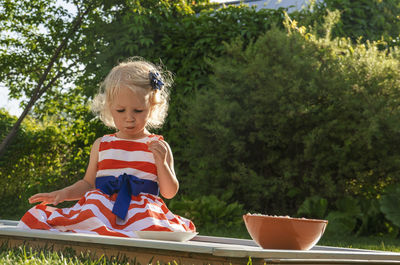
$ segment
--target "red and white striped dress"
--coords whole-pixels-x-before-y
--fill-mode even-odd
[[[136,196],[132,195],[126,218],[122,220],[111,212],[118,194],[108,195],[97,189],[87,192],[72,208],[57,208],[40,204],[30,209],[22,218],[19,223],[19,227],[27,229],[41,229],[53,231],[65,231],[125,237],[136,237],[135,231],[188,231],[195,232],[195,225],[189,220],[174,214],[170,211],[160,197],[149,193],[142,192]],[[115,134],[103,136],[100,142],[98,168],[96,177],[109,176],[117,177],[125,173],[143,179],[157,181],[157,171],[153,155],[148,149],[146,143],[157,137],[162,140],[162,136],[152,135],[136,140],[128,140],[117,138]]]

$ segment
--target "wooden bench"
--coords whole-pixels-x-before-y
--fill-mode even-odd
[[[62,232],[53,232],[42,230],[25,230],[17,228],[18,221],[0,220],[0,242],[11,247],[24,245],[35,248],[46,248],[51,247],[55,250],[62,250],[69,247],[78,252],[89,253],[98,258],[102,255],[111,256],[125,256],[142,264],[148,264],[150,260],[154,263],[160,262],[160,264],[176,261],[179,265],[188,264],[247,264],[250,257],[253,264],[400,264],[400,252],[378,251],[320,246],[316,246],[309,251],[286,250],[262,249],[251,240],[197,235],[191,241],[183,242],[114,237],[89,234]]]

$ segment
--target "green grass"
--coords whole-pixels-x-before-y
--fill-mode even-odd
[[[333,237],[323,236],[317,245],[325,246],[344,247],[349,248],[353,248],[375,250],[389,251],[396,252],[400,252],[400,238],[394,238],[386,236],[377,237],[379,236],[361,237],[350,236],[342,237]]]
[[[0,249],[0,265],[20,265],[24,264],[37,265],[41,264],[58,265],[110,265],[125,264],[140,265],[136,261],[127,259],[126,257],[107,257],[103,256],[99,258],[95,258],[88,254],[77,253],[72,249],[67,248],[62,251],[54,251],[51,249],[34,249],[23,246],[18,248],[10,248],[3,245]]]

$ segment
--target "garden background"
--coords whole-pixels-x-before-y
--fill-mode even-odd
[[[285,9],[272,10],[251,8],[246,5],[220,7],[207,1],[149,0],[69,1],[78,7],[75,15],[50,0],[11,1],[0,0],[0,80],[10,91],[9,98],[25,98],[21,106],[30,111],[0,156],[0,219],[19,219],[30,206],[27,200],[32,194],[65,187],[82,178],[86,168],[91,145],[96,138],[110,132],[90,111],[90,102],[108,71],[121,60],[138,55],[154,62],[161,62],[175,74],[175,84],[171,92],[170,110],[165,127],[155,132],[164,135],[174,153],[176,171],[180,184],[180,195],[166,202],[171,210],[194,221],[201,234],[248,237],[242,219],[245,212],[329,219],[329,224],[325,236],[380,236],[398,239],[400,224],[400,55],[398,48],[400,41],[400,0],[327,0],[312,5],[308,8],[287,14]],[[0,111],[0,137],[4,140],[18,120],[4,109]]]

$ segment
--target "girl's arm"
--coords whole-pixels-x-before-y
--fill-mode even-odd
[[[173,198],[176,194],[179,188],[179,183],[176,177],[174,169],[174,165],[172,152],[168,143],[163,140],[156,140],[149,143],[148,142],[148,146],[149,150],[153,153],[157,169],[160,192],[163,197],[169,199]]]
[[[101,137],[94,142],[91,150],[89,163],[85,174],[84,178],[69,186],[63,189],[58,190],[48,193],[40,193],[36,194],[29,198],[30,203],[42,202],[42,204],[51,204],[56,205],[61,202],[66,201],[79,200],[86,192],[91,190],[95,188],[95,180],[97,168],[98,154],[99,146]]]

